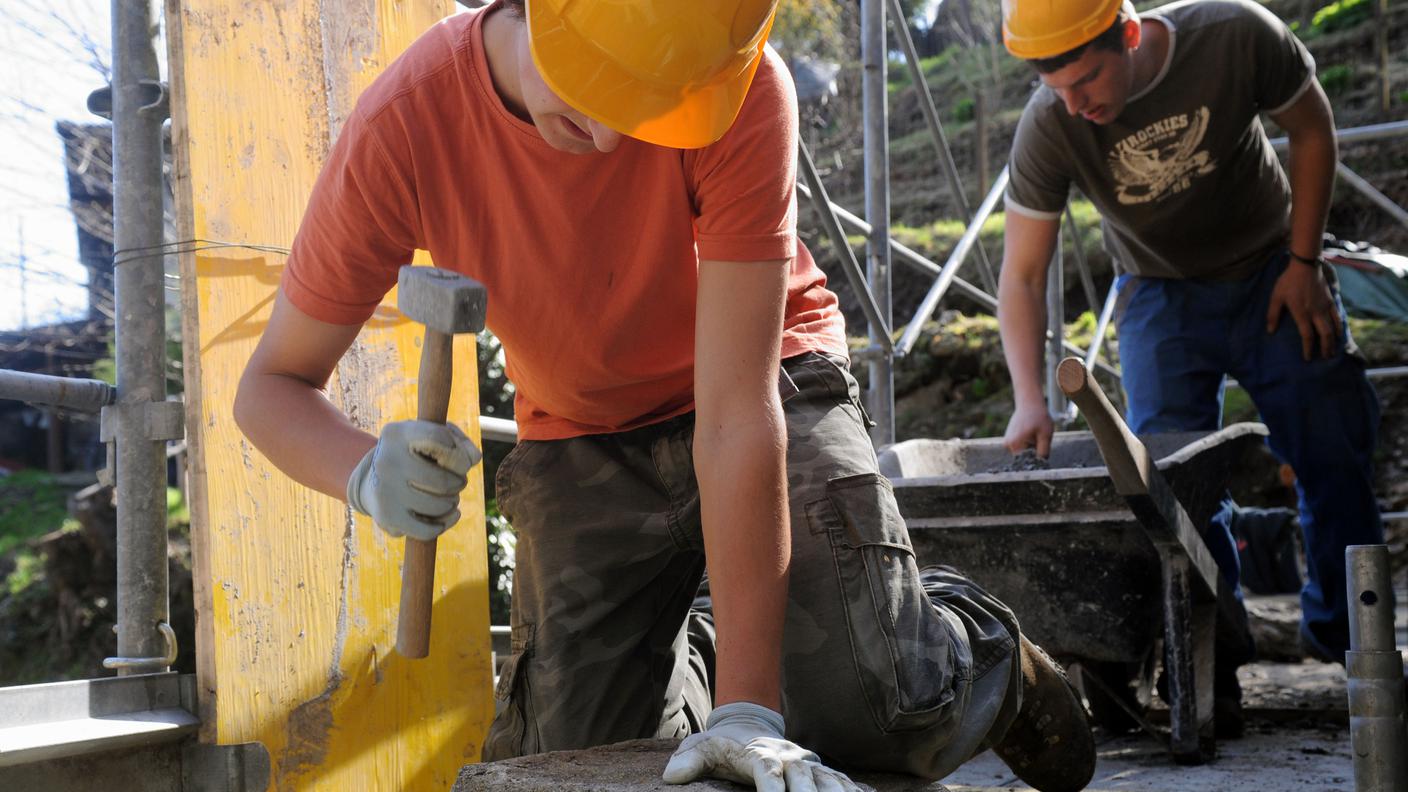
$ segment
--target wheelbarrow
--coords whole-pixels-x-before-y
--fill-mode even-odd
[[[1238,621],[1233,593],[1220,574],[1198,531],[1217,510],[1232,470],[1268,433],[1261,423],[1238,423],[1213,433],[1170,433],[1134,438],[1077,360],[1063,370],[1073,386],[1072,396],[1094,431],[1056,433],[1046,466],[1016,464],[1000,439],[907,441],[889,447],[880,453],[880,471],[891,479],[919,561],[955,566],[1013,608],[1025,633],[1052,654],[1092,668],[1143,669],[1147,691],[1160,638],[1170,695],[1170,750],[1176,762],[1201,763],[1215,755],[1212,726],[1214,632],[1220,618],[1229,624]],[[1129,681],[1098,676],[1093,681],[1111,701]]]

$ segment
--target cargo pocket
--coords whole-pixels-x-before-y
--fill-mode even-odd
[[[527,661],[532,652],[533,624],[512,627],[510,655],[502,667],[494,693],[495,698],[505,703],[490,729],[484,751],[483,761],[494,761],[537,753],[539,743],[527,675]]]
[[[862,693],[880,729],[889,732],[927,729],[946,719],[946,706],[954,699],[957,670],[953,631],[922,589],[913,551],[888,480],[876,474],[862,474],[828,481],[826,498],[807,507],[813,532],[825,531],[829,539],[845,607],[847,626]]]

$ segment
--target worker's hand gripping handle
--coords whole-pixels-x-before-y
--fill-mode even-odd
[[[1129,428],[1080,359],[1072,357],[1064,359],[1058,366],[1057,377],[1060,387],[1069,399],[1077,405],[1091,430],[1117,490],[1122,496],[1148,494],[1150,471],[1155,470],[1154,462],[1147,449]]]
[[[425,541],[408,536],[405,542],[400,609],[397,637],[397,651],[406,658],[424,658],[428,655],[437,543],[435,539]],[[453,354],[453,336],[427,328],[419,368],[418,401],[417,419],[438,423],[446,423],[452,380]]]

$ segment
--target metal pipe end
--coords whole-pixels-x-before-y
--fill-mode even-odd
[[[1395,649],[1394,624],[1394,603],[1387,545],[1350,545],[1345,550],[1348,603],[1350,607],[1350,647],[1352,651],[1389,651]]]

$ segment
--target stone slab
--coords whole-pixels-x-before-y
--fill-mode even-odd
[[[724,781],[709,781],[680,785],[667,785],[659,777],[678,742],[671,740],[635,740],[592,749],[555,752],[467,766],[462,769],[453,788],[454,792],[738,792],[744,787]],[[858,774],[852,777],[879,792],[947,792],[947,787],[909,776],[882,774]]]

